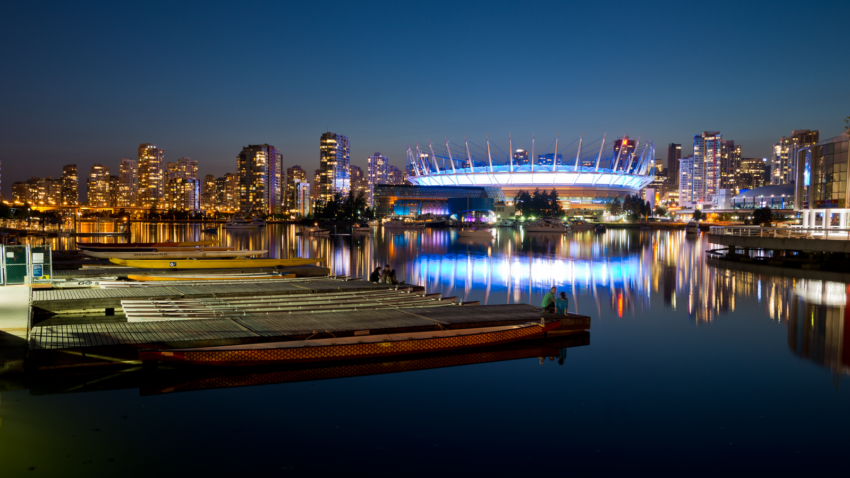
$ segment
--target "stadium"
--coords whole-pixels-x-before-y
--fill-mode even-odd
[[[500,187],[506,198],[513,198],[520,190],[555,189],[564,207],[600,208],[614,199],[637,193],[654,180],[655,143],[631,140],[627,135],[606,143],[606,135],[592,142],[585,141],[582,134],[567,144],[556,136],[544,150],[535,150],[535,140],[532,135],[530,150],[514,149],[514,143],[510,135],[507,142],[507,153],[487,138],[484,146],[480,146],[464,137],[463,144],[457,144],[445,139],[445,146],[428,142],[407,148],[407,178],[410,183],[420,186]]]

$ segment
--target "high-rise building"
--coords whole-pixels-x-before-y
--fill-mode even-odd
[[[377,184],[387,184],[389,181],[389,167],[388,158],[379,152],[377,152],[368,158],[367,180],[368,188],[366,195],[367,203],[372,208],[374,204],[373,197],[374,186]]]
[[[796,170],[796,164],[801,149],[813,145],[819,141],[819,130],[793,130],[791,135],[787,137],[784,136],[780,138],[779,142],[774,144],[770,164],[770,185],[777,185],[793,183],[795,181],[794,174]]]
[[[314,200],[321,200],[321,168],[314,171],[313,181],[311,188],[311,195]]]
[[[239,181],[239,211],[267,214],[281,214],[281,174],[282,156],[272,145],[263,144],[245,146],[237,158],[237,162]]]
[[[13,201],[17,203],[26,203],[32,205],[38,205],[41,200],[39,194],[40,190],[43,190],[43,186],[39,186],[44,180],[38,177],[34,177],[24,182],[13,182]]]
[[[178,159],[177,164],[178,177],[185,179],[198,179],[198,164],[197,160],[193,160],[188,157],[185,157]]]
[[[196,212],[199,208],[200,190],[199,180],[195,179],[186,179],[177,177],[168,180],[166,187],[165,201],[167,209]]]
[[[537,161],[536,165],[554,165],[555,157],[555,153],[547,153],[549,154],[538,155]],[[563,155],[559,153],[557,159],[559,167],[564,165],[563,160]]]
[[[79,181],[78,172],[76,164],[71,164],[63,167],[62,178],[62,194],[61,201],[63,205],[72,206],[77,206],[79,202]]]
[[[217,196],[217,182],[215,176],[207,174],[204,178],[201,190],[201,209],[206,211],[215,209]]]
[[[403,174],[401,170],[397,167],[393,165],[388,165],[388,180],[387,184],[398,185],[402,185],[406,182]]]
[[[108,179],[108,198],[107,203],[112,207],[119,206],[119,201],[121,197],[121,193],[120,180],[119,176],[114,175],[110,175]]]
[[[736,194],[743,191],[762,187],[766,185],[766,174],[768,170],[768,163],[765,159],[759,158],[741,158],[739,164],[736,176]]]
[[[722,135],[715,131],[707,131],[693,137],[693,157],[688,160],[684,159],[680,160],[680,167],[679,204],[683,207],[693,207],[711,202],[711,198],[715,191],[720,188],[722,149]],[[683,180],[688,180],[683,184]]]
[[[100,164],[94,164],[91,169],[87,181],[87,205],[91,207],[108,207],[112,205],[109,203],[110,197],[110,172],[107,166]]]
[[[736,178],[742,151],[741,145],[735,145],[733,140],[722,141],[722,151],[719,169],[719,188],[738,193],[738,188]]]
[[[126,158],[121,160],[119,167],[118,183],[117,206],[122,207],[134,207],[138,206],[138,186],[139,180],[138,161]]]
[[[296,214],[302,217],[312,214],[312,202],[311,187],[309,182],[304,181],[296,183],[296,204],[295,206]]]
[[[286,169],[286,183],[284,195],[284,207],[286,211],[293,211],[297,206],[297,184],[301,182],[307,182],[307,173],[299,164]]]
[[[368,179],[361,168],[355,165],[351,165],[350,170],[351,190],[355,198],[363,192],[364,198],[368,198],[369,184]]]
[[[670,143],[668,146],[667,162],[668,176],[671,182],[670,187],[673,188],[678,189],[680,158],[681,160],[681,144]]]
[[[215,195],[212,201],[212,209],[219,210],[228,210],[227,189],[227,177],[220,177],[215,179]]]
[[[152,144],[144,143],[139,145],[138,152],[138,168],[139,174],[137,203],[142,207],[147,208],[158,206],[164,197],[164,151]]]
[[[517,149],[513,154],[513,161],[515,166],[528,164],[529,160],[529,152],[525,150],[521,149]]]
[[[319,193],[321,200],[326,201],[332,200],[336,192],[346,196],[350,189],[350,145],[347,136],[327,132],[321,135],[320,144],[320,166],[321,172]]]
[[[635,140],[630,140],[627,135],[622,138],[615,140],[613,144],[614,149],[613,151],[615,162],[618,158],[617,170],[624,171],[633,164],[631,163],[634,156],[636,145]],[[560,159],[558,164],[561,164]]]
[[[403,174],[403,184],[407,184],[409,185],[414,183],[408,179],[416,175],[416,167],[412,164],[407,164]]]
[[[234,211],[238,210],[240,198],[239,187],[240,182],[239,179],[239,175],[235,173],[225,173],[226,186],[225,191],[226,206],[228,211]]]
[[[57,205],[61,204],[62,187],[62,183],[61,179],[54,180],[49,176],[37,180],[37,185],[35,189],[36,197],[33,203],[41,206],[46,205]]]

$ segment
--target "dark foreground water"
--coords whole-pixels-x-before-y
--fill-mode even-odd
[[[310,238],[295,236],[293,226],[270,226],[261,232],[226,235],[223,243],[271,250],[271,257],[326,256],[334,273],[364,276],[374,264],[390,263],[399,277],[445,295],[490,304],[539,302],[551,284],[568,293],[571,310],[592,316],[592,329],[586,336],[433,357],[313,367],[204,372],[164,371],[149,373],[130,367],[95,373],[78,372],[31,378],[18,390],[0,392],[0,476],[177,476],[181,475],[360,476],[568,476],[573,473],[649,473],[669,475],[708,475],[848,473],[845,456],[850,445],[850,319],[847,314],[847,284],[817,278],[779,277],[707,264],[705,238],[686,237],[683,232],[614,231],[557,236],[502,230],[492,242],[461,240],[450,230]],[[146,240],[200,238],[197,226],[136,225]]]

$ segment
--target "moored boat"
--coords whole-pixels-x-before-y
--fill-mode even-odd
[[[329,229],[323,229],[319,227],[306,227],[299,233],[302,235],[315,235],[322,236],[331,234]]]
[[[508,219],[503,219],[498,223],[499,227],[515,227],[516,224],[514,220]]]
[[[128,252],[172,252],[195,251],[231,251],[236,249],[233,247],[141,247],[137,248],[107,248],[85,249],[80,250],[85,254],[90,255],[89,252],[93,253]]]
[[[247,344],[227,346],[179,349],[142,350],[138,357],[144,361],[178,362],[202,365],[235,366],[344,360],[435,352],[502,344],[539,336],[560,326],[560,321],[542,322],[528,324],[479,328],[359,336],[297,341]]]
[[[569,222],[569,226],[572,231],[581,231],[590,230],[594,229],[595,225],[591,223],[581,220],[574,220]]]
[[[425,227],[424,223],[419,223],[407,222],[399,220],[392,220],[387,222],[382,225],[386,228],[395,229],[408,229],[415,230],[424,229]]]
[[[76,248],[81,249],[114,248],[146,248],[169,247],[183,247],[210,246],[216,244],[217,241],[196,241],[192,242],[168,242],[146,243],[118,243],[114,244],[104,243],[78,243]]]
[[[264,259],[248,259],[244,258],[230,259],[146,259],[138,260],[109,258],[110,262],[118,265],[137,268],[158,269],[237,269],[271,267],[285,267],[309,265],[324,261],[323,258]]]
[[[248,221],[243,218],[235,217],[225,224],[225,229],[254,229],[260,226],[255,223]]]
[[[597,233],[604,233],[607,231],[607,227],[603,224],[598,224],[594,225],[593,231]]]
[[[107,259],[111,258],[122,259],[187,259],[243,257],[247,257],[265,254],[268,250],[249,250],[237,251],[233,250],[225,251],[195,250],[186,250],[182,251],[143,251],[121,252],[82,251],[87,255],[93,257]]]
[[[527,232],[537,232],[560,233],[567,233],[569,230],[566,226],[556,219],[552,218],[544,218],[536,222],[525,226],[522,228]]]
[[[687,223],[685,228],[686,234],[699,234],[700,230],[699,227],[699,223],[695,221],[691,221]]]
[[[361,233],[368,233],[372,231],[371,227],[367,225],[356,225],[352,226],[352,232]]]
[[[493,231],[489,229],[483,228],[465,228],[456,232],[459,237],[479,238],[486,239],[494,239]]]

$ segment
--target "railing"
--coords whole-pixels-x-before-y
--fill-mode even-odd
[[[850,229],[830,228],[816,228],[798,227],[774,228],[753,226],[747,227],[711,226],[708,234],[748,237],[788,238],[795,239],[819,239],[842,240],[850,240]]]

